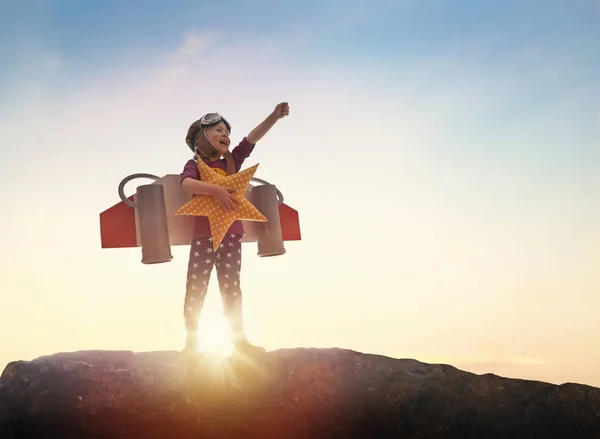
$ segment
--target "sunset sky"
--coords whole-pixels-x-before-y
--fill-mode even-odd
[[[302,241],[286,243],[286,255],[263,259],[256,256],[256,243],[244,244],[242,282],[249,340],[270,350],[298,347],[338,347],[393,357],[449,364],[468,371],[559,383],[576,382],[600,387],[600,55],[600,2],[596,0],[509,0],[501,2],[466,0],[309,0],[301,2],[249,1],[92,1],[4,1],[0,18],[0,185],[0,265],[0,371],[6,363],[58,352],[93,349],[146,351],[182,349],[185,335],[182,316],[188,246],[173,247],[174,261],[159,265],[142,265],[140,249],[101,250],[99,213],[118,202],[117,187],[123,177],[135,173],[178,174],[191,156],[184,139],[189,124],[206,112],[219,111],[231,122],[234,145],[283,101],[290,102],[290,116],[277,124],[258,145],[244,166],[260,163],[256,176],[278,185],[288,204],[300,212]],[[205,338],[222,321],[220,299],[214,272],[201,326]],[[128,196],[145,180],[127,184]]]

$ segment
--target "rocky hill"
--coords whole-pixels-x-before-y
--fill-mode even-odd
[[[38,438],[161,438],[220,438],[286,438],[343,438],[347,439],[430,438],[492,439],[497,438],[600,438],[600,389],[578,384],[559,385],[468,373],[447,365],[432,365],[409,359],[395,359],[340,349],[302,349],[275,350],[255,358],[232,357],[225,360],[207,357],[190,366],[179,352],[82,351],[41,357],[32,361],[15,361],[7,366],[0,379],[0,439]]]

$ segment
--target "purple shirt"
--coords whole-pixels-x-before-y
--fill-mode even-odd
[[[231,151],[237,172],[239,172],[243,163],[249,156],[255,147],[255,144],[250,143],[245,136],[240,143]],[[196,216],[194,226],[193,239],[206,237],[210,237],[211,233],[208,218],[205,216]],[[200,175],[196,160],[190,159],[185,165],[181,177],[181,183],[186,178],[193,178],[200,181]],[[244,234],[244,229],[241,221],[236,219],[226,233],[229,234]],[[207,165],[213,168],[219,168],[227,171],[227,161],[223,158],[215,161],[203,160]]]

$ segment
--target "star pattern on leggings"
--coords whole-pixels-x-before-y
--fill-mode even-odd
[[[187,316],[193,316],[198,314],[202,308],[208,289],[208,280],[213,269],[213,265],[217,267],[217,275],[222,298],[228,310],[236,309],[241,303],[242,296],[239,279],[240,274],[241,260],[237,258],[236,250],[241,247],[242,240],[238,239],[238,235],[232,234],[226,236],[215,252],[212,248],[214,241],[208,238],[199,239],[192,242],[186,287],[187,291],[184,309]],[[236,257],[226,258],[229,252],[236,255]],[[209,248],[211,252],[206,252],[204,248]],[[220,255],[223,262],[218,263]]]

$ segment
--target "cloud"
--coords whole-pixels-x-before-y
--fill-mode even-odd
[[[203,33],[191,32],[184,33],[184,40],[181,46],[177,50],[177,57],[184,58],[204,52],[213,47],[213,46],[221,34],[217,32],[207,32]]]

